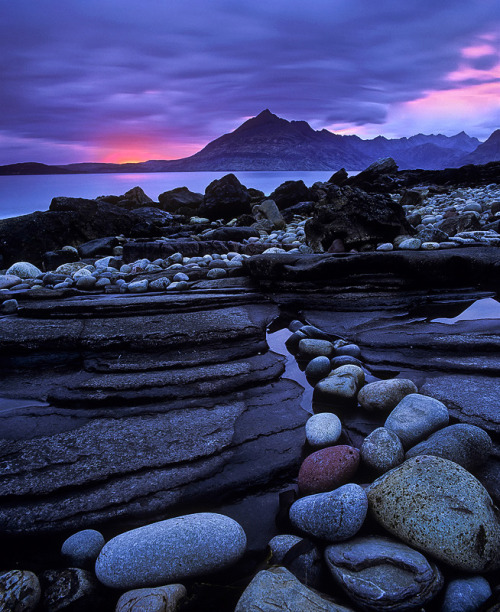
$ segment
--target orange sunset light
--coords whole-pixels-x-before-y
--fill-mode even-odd
[[[128,163],[136,163],[154,159],[159,160],[164,160],[177,159],[190,156],[200,150],[201,146],[193,144],[160,142],[152,139],[121,136],[109,140],[100,144],[100,161],[107,163],[115,163],[119,164]]]

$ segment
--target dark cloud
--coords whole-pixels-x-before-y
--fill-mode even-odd
[[[16,158],[30,151],[47,153],[43,161],[64,162],[60,154],[69,154],[66,145],[74,145],[73,158],[89,153],[111,136],[147,134],[161,142],[200,145],[236,127],[245,118],[268,108],[285,118],[309,120],[316,128],[332,124],[384,126],[390,107],[423,97],[426,92],[463,86],[472,81],[450,83],[446,76],[464,66],[463,48],[484,44],[483,35],[499,31],[498,1],[426,0],[368,2],[364,0],[251,0],[85,0],[15,0],[1,0],[0,47],[1,58],[0,125],[4,153],[0,163],[10,162],[9,142],[17,149]],[[492,53],[468,60],[470,67],[485,72],[482,83],[500,59]],[[469,126],[457,125],[458,131]]]

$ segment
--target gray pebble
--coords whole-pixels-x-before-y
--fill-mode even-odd
[[[61,554],[66,557],[73,567],[85,568],[94,563],[105,543],[103,535],[98,530],[89,529],[77,532],[65,540],[61,549]]]
[[[8,299],[3,302],[1,306],[1,310],[2,314],[13,314],[17,312],[18,308],[18,304],[17,300],[13,299]]]
[[[314,415],[308,419],[305,426],[305,430],[307,442],[314,448],[321,448],[330,446],[336,443],[340,436],[342,431],[342,425],[340,420],[335,414],[326,412]]]
[[[404,450],[401,442],[398,436],[393,432],[383,427],[379,427],[369,434],[364,440],[360,450],[362,461],[371,469],[378,474],[385,473],[403,462],[404,458]]]
[[[313,379],[319,380],[327,376],[330,372],[332,368],[331,367],[330,359],[325,356],[319,356],[312,359],[308,364],[305,371],[306,376]]]
[[[492,594],[491,588],[487,580],[481,576],[472,576],[465,578],[461,578],[450,581],[446,589],[443,604],[441,608],[441,612],[476,612],[482,605]]]

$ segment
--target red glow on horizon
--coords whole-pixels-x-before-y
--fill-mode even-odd
[[[129,163],[136,163],[151,160],[173,160],[191,156],[202,148],[202,145],[178,142],[165,142],[153,137],[120,135],[112,137],[101,143],[99,147],[99,161],[106,163],[114,163],[118,164]]]

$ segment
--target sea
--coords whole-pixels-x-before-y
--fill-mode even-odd
[[[54,196],[93,198],[104,195],[121,195],[135,186],[140,186],[152,200],[157,200],[159,194],[172,189],[185,186],[192,191],[204,193],[206,188],[213,180],[221,178],[228,172],[179,172],[157,173],[134,173],[35,175],[0,176],[0,219],[23,215],[38,211],[47,211]],[[302,180],[309,187],[317,181],[327,181],[334,171],[292,171],[286,172],[266,171],[233,172],[243,185],[263,191],[267,196],[279,185],[288,180]]]

